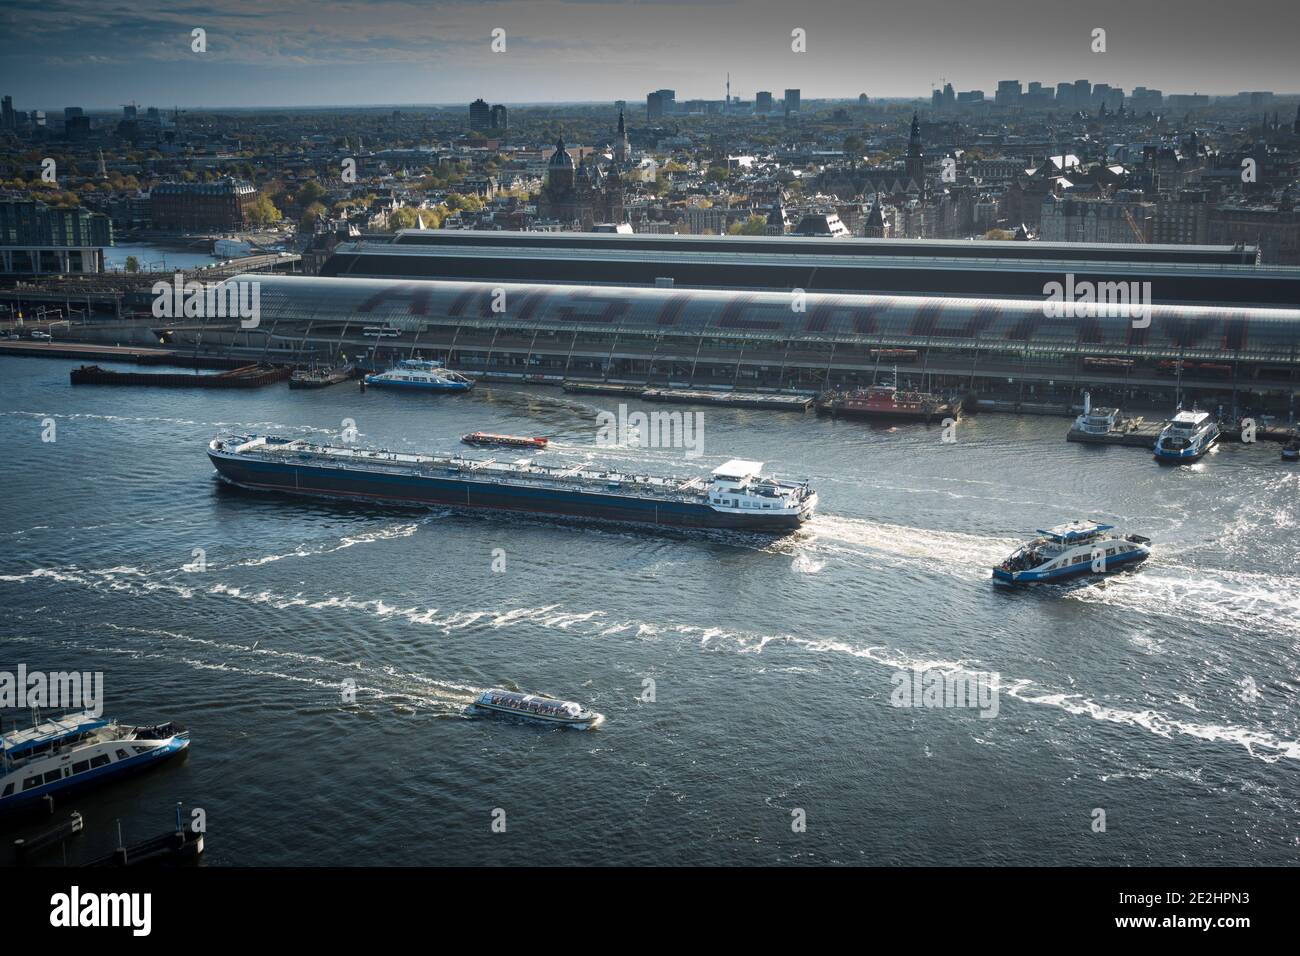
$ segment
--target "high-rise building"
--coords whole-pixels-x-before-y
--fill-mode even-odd
[[[799,113],[801,104],[801,94],[799,89],[786,89],[784,92],[784,112],[786,116]]]
[[[501,104],[496,104],[491,107],[490,114],[490,128],[495,131],[500,132],[505,132],[508,128],[508,112],[506,107]]]
[[[1075,81],[1074,86],[1074,103],[1075,107],[1081,110],[1088,109],[1091,105],[1091,85],[1089,80],[1085,79],[1080,79]]]
[[[675,109],[675,90],[661,89],[647,95],[647,120],[654,120],[673,113]]]
[[[471,130],[485,131],[491,128],[491,114],[489,105],[481,98],[471,103],[469,107],[469,126]]]
[[[6,95],[0,103],[0,128],[7,129],[14,129],[16,125],[15,117],[15,113],[12,102],[12,96]]]
[[[759,115],[771,114],[773,107],[773,99],[771,91],[758,91],[755,95],[755,113]]]
[[[1021,85],[1019,80],[999,80],[995,94],[995,105],[1000,106],[1018,106],[1021,95]]]

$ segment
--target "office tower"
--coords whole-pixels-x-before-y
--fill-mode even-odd
[[[469,125],[471,130],[488,130],[491,126],[491,118],[489,105],[481,98],[471,103],[469,107]]]

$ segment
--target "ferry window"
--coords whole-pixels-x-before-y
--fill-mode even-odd
[[[86,771],[90,765],[88,760],[85,760],[74,763],[72,768],[74,774],[80,773]]]
[[[25,778],[23,786],[24,790],[28,790],[33,789],[42,785],[42,780],[39,775],[31,778]]]
[[[129,756],[127,752],[124,748],[120,748],[116,750],[116,755],[118,759],[125,759]]]
[[[107,754],[100,754],[91,758],[90,764],[92,768],[97,768],[106,765],[111,761]]]
[[[63,778],[62,769],[60,768],[45,773],[44,778],[44,783],[53,783]]]
[[[151,752],[152,748],[145,746],[133,746],[132,748],[135,753],[140,754]]]
[[[13,793],[14,789],[14,784],[11,782],[4,787],[3,793],[0,793],[0,797],[8,797]]]

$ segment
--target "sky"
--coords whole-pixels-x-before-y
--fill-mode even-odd
[[[999,78],[1051,83],[1084,78],[1130,89],[1139,85],[1175,92],[1300,91],[1300,0],[1261,0],[1227,5],[1220,0],[978,0],[497,0],[226,0],[217,4],[161,0],[0,0],[0,93],[11,94],[18,109],[117,108],[123,104],[195,107],[463,104],[478,97],[505,103],[643,100],[648,90],[674,88],[679,98],[721,99],[729,70],[734,94],[750,100],[756,90],[801,89],[804,98],[927,96],[946,79],[958,89],[982,89],[991,97]],[[1095,29],[1105,30],[1105,52],[1091,51]],[[205,30],[206,50],[194,51],[193,30]],[[792,50],[794,30],[804,30],[805,52]],[[493,30],[504,31],[504,52],[492,50]]]

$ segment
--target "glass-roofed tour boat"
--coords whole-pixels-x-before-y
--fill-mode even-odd
[[[576,703],[543,696],[496,688],[485,691],[468,708],[470,713],[489,715],[502,715],[584,729],[594,728],[604,722],[604,716]]]
[[[1024,583],[1048,580],[1059,580],[1077,575],[1107,573],[1144,560],[1150,554],[1150,539],[1139,535],[1116,532],[1112,525],[1077,520],[1048,530],[1038,530],[1039,537],[1029,541],[993,569],[994,580],[1012,583]]]

